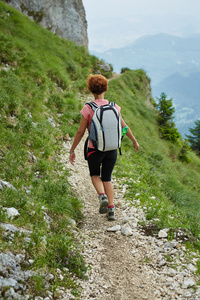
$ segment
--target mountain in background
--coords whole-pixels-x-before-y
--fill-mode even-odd
[[[173,98],[173,103],[176,108],[176,116],[175,121],[180,132],[183,136],[188,133],[188,128],[193,127],[195,121],[200,118],[200,104],[199,106],[200,95],[200,35],[196,35],[186,38],[164,34],[160,34],[152,36],[145,36],[137,40],[133,43],[125,47],[116,49],[111,49],[102,53],[95,52],[91,53],[107,61],[113,65],[115,71],[119,73],[124,66],[133,69],[143,69],[151,79],[151,84],[153,97],[156,98],[160,96],[161,92],[165,92],[169,98]]]

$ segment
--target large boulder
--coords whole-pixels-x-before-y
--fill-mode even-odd
[[[84,6],[83,5],[82,0],[24,0],[2,0],[16,9],[29,17],[33,20],[39,23],[40,25],[56,34],[61,37],[67,39],[74,41],[77,45],[82,46],[88,47],[87,24]]]

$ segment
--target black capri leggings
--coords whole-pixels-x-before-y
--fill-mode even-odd
[[[117,150],[113,150],[104,152],[94,149],[89,148],[88,151],[88,159],[87,157],[90,174],[90,176],[101,176],[102,181],[106,182],[107,181],[111,181],[111,176],[114,166],[116,162],[117,156]]]

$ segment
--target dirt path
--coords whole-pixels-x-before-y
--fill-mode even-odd
[[[98,200],[96,192],[91,182],[86,161],[84,161],[83,152],[83,140],[76,149],[76,162],[75,166],[70,168],[73,170],[70,180],[84,204],[84,211],[85,219],[83,228],[83,232],[86,239],[84,255],[87,261],[93,267],[89,273],[89,283],[83,282],[83,288],[82,299],[114,299],[112,300],[132,299],[139,300],[146,299],[150,300],[155,298],[153,297],[152,284],[147,272],[131,253],[133,246],[133,238],[124,236],[120,234],[107,232],[108,228],[121,223],[124,217],[122,211],[124,203],[120,198],[115,201],[116,209],[116,221],[112,222],[107,221],[105,215],[98,214]],[[120,191],[115,188],[115,195],[120,195]]]

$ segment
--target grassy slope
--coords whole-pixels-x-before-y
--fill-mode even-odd
[[[95,57],[88,55],[87,51],[71,42],[61,39],[37,25],[0,1],[0,132],[0,179],[10,182],[17,190],[4,189],[1,193],[1,205],[7,207],[13,206],[19,210],[20,217],[12,221],[8,220],[1,209],[0,218],[5,222],[11,222],[17,226],[22,226],[33,231],[30,244],[25,244],[23,237],[16,237],[13,243],[1,236],[0,243],[1,251],[9,249],[17,253],[24,249],[28,258],[32,258],[35,262],[31,268],[43,268],[48,272],[54,272],[55,268],[62,268],[68,263],[69,270],[82,277],[85,269],[83,258],[79,255],[80,249],[69,226],[70,218],[74,219],[78,222],[82,217],[80,200],[75,197],[66,179],[68,175],[59,162],[59,155],[63,140],[75,134],[80,118],[79,110],[81,105],[76,93],[85,91],[87,75],[97,70],[98,61]],[[122,149],[123,155],[119,157],[115,173],[122,183],[128,183],[127,199],[131,201],[136,193],[140,193],[140,199],[147,207],[147,215],[149,219],[156,218],[161,220],[157,223],[161,227],[166,226],[188,228],[197,238],[199,234],[199,205],[200,175],[199,171],[200,161],[194,154],[190,154],[192,161],[189,165],[185,165],[177,160],[181,148],[159,139],[155,118],[155,112],[145,104],[147,79],[143,71],[139,70],[126,73],[118,79],[111,81],[107,97],[122,106],[122,115],[132,129],[142,148],[138,154],[134,154],[129,140],[125,137]],[[31,283],[30,288],[34,285],[37,294],[42,294],[44,288],[43,279],[37,278]],[[46,207],[46,212],[53,220],[49,228],[44,220],[44,214],[42,206]],[[69,275],[61,284],[65,285],[75,287]],[[37,158],[37,161],[31,160],[28,151]],[[50,119],[59,126],[52,125]],[[54,285],[60,284],[55,279]],[[150,199],[153,195],[157,199]]]
[[[155,111],[148,106],[146,102],[146,93],[147,79],[145,73],[141,70],[127,72],[116,81],[111,81],[109,90],[106,97],[115,101],[122,107],[122,115],[131,128],[141,147],[139,152],[136,155],[128,138],[124,139],[122,147],[124,155],[119,158],[116,174],[122,178],[126,176],[129,187],[127,196],[130,200],[134,197],[136,193],[140,193],[139,199],[147,206],[147,217],[150,219],[155,218],[159,218],[158,226],[175,228],[180,227],[188,229],[194,234],[196,238],[199,238],[200,228],[200,174],[199,170],[200,164],[200,160],[193,152],[189,153],[191,160],[191,164],[185,164],[179,161],[178,157],[181,149],[181,140],[179,145],[175,145],[160,139],[156,123],[156,118]],[[130,183],[128,178],[133,178],[135,182]],[[197,240],[196,246],[199,250],[199,243]],[[155,200],[149,197],[156,196]],[[139,177],[140,183],[136,183]]]

